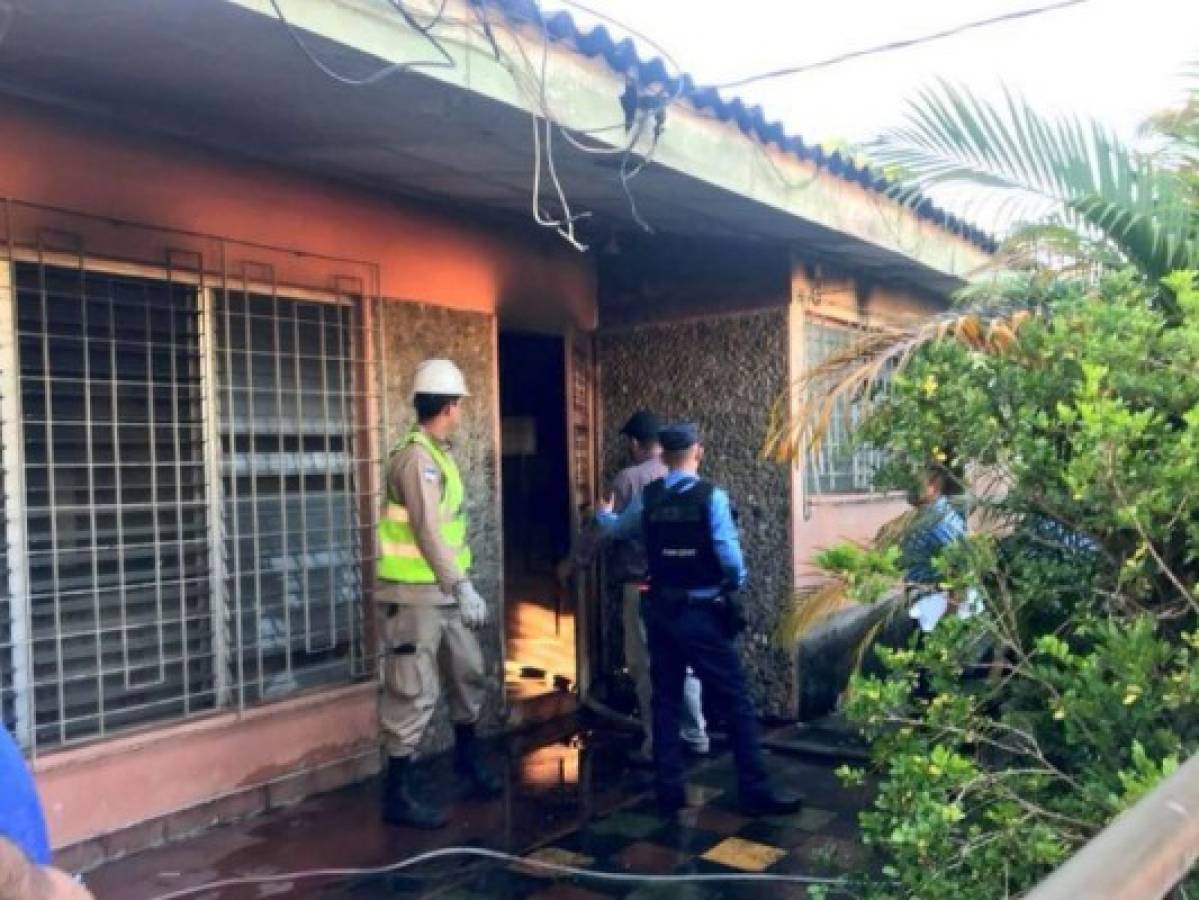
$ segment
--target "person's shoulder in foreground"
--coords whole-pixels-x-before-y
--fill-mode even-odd
[[[50,860],[50,850],[44,821],[35,786],[20,750],[6,729],[0,727],[0,836],[8,839],[22,850],[28,858],[39,864],[47,864]]]

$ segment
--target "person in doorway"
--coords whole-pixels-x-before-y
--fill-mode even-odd
[[[387,823],[432,829],[445,825],[445,812],[415,796],[411,760],[432,716],[439,693],[439,668],[445,679],[455,731],[454,766],[477,798],[493,798],[501,793],[500,781],[484,764],[474,732],[485,698],[485,669],[481,648],[474,633],[487,623],[487,606],[468,578],[471,562],[465,511],[465,490],[459,470],[450,453],[450,438],[460,424],[462,400],[469,396],[463,375],[451,360],[431,359],[416,368],[413,400],[419,424],[394,447],[387,465],[384,508],[378,528],[378,577],[381,583],[376,608],[382,676],[379,718],[388,761],[384,784],[383,817]]]
[[[641,599],[646,586],[647,566],[644,546],[637,538],[612,541],[611,574],[621,587],[625,662],[636,689],[644,738],[635,758],[640,763],[653,764],[652,688],[646,631],[641,612]],[[659,418],[647,409],[634,413],[619,432],[627,440],[630,463],[615,476],[608,496],[616,513],[622,512],[650,483],[666,477],[667,470],[661,459],[662,451],[658,436],[662,426]],[[708,754],[710,747],[702,706],[702,686],[692,670],[687,669],[684,680],[680,735],[689,752],[700,756]],[[603,543],[603,532],[598,529],[585,530],[573,557],[558,573],[565,579],[574,568],[591,565]]]
[[[668,815],[686,805],[679,731],[685,673],[690,665],[715,703],[725,710],[737,769],[742,809],[752,815],[789,814],[801,808],[799,800],[778,795],[770,786],[760,750],[757,722],[733,639],[745,625],[733,596],[746,583],[747,573],[728,494],[697,475],[704,454],[696,424],[686,423],[666,427],[659,435],[668,475],[649,485],[618,515],[608,500],[596,514],[599,525],[612,539],[641,537],[646,548],[650,588],[642,603],[647,630],[653,695],[653,725],[657,799],[660,810]]]

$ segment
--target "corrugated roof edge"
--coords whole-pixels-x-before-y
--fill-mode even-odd
[[[659,86],[671,92],[678,90],[681,79],[682,95],[698,109],[708,112],[721,121],[735,123],[742,132],[768,145],[772,144],[799,159],[813,163],[837,177],[885,195],[895,186],[891,181],[868,166],[860,166],[837,151],[827,152],[819,145],[807,145],[799,136],[788,134],[780,121],[768,121],[761,106],[748,106],[739,98],[725,100],[715,88],[700,86],[685,72],[680,79],[672,78],[661,58],[642,59],[630,37],[617,42],[603,24],[584,32],[567,11],[557,11],[544,16],[545,27],[552,40],[568,44],[588,58],[601,57],[611,69],[624,76],[635,75],[641,84]],[[985,252],[994,253],[999,246],[993,236],[937,206],[926,197],[910,205],[915,215],[967,240]],[[470,0],[494,6],[513,22],[540,24],[543,14],[535,0]]]

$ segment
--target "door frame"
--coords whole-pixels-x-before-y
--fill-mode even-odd
[[[599,372],[595,332],[570,327],[563,338],[565,359],[567,444],[572,533],[578,536],[587,524],[584,510],[593,510],[598,499],[600,414],[598,398]],[[585,569],[576,571],[573,586],[575,611],[576,659],[576,689],[581,700],[586,699],[602,665],[603,605],[601,601],[600,567],[597,561]]]

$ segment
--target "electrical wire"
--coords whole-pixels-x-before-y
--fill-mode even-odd
[[[637,93],[634,120],[585,129],[565,127],[550,105],[546,84],[550,38],[546,15],[537,2],[532,4],[537,16],[521,17],[535,22],[541,29],[542,57],[539,68],[529,58],[511,17],[504,17],[504,25],[523,62],[524,78],[513,55],[503,53],[486,7],[495,0],[467,0],[474,20],[447,18],[448,0],[440,0],[431,20],[422,23],[401,0],[386,0],[410,27],[430,41],[441,60],[388,64],[365,78],[351,78],[334,71],[313,52],[299,32],[284,15],[277,0],[269,2],[299,48],[320,71],[344,85],[359,86],[377,83],[393,74],[422,67],[451,68],[456,64],[442,42],[433,32],[446,23],[460,26],[469,34],[476,25],[490,47],[495,60],[505,67],[534,110],[534,180],[532,205],[535,222],[544,227],[553,228],[577,250],[588,249],[575,233],[575,223],[590,216],[591,212],[573,213],[557,168],[554,150],[555,130],[572,148],[589,155],[620,156],[619,180],[634,222],[647,233],[653,230],[640,211],[629,183],[653,163],[668,109],[686,96],[687,81],[677,60],[667,48],[644,33],[580,0],[554,0],[613,26],[653,50],[678,74],[669,76],[659,95],[641,93],[642,86],[630,76],[630,85]],[[779,69],[711,86],[717,91],[829,67],[874,55],[896,51],[991,26],[1081,5],[1092,0],[1061,0],[1055,3],[1006,13],[915,38],[891,42],[804,65]],[[746,139],[764,156],[771,170],[787,191],[808,187],[819,178],[819,172],[795,184],[783,174],[763,143],[746,134]],[[557,196],[560,215],[551,215],[541,202],[543,176],[547,174]],[[627,130],[628,140],[618,145],[585,141],[580,138],[621,130]],[[636,146],[645,136],[646,121],[652,117],[656,121],[649,147],[636,159]],[[708,111],[695,108],[694,114],[717,118]]]
[[[550,106],[546,89],[546,72],[544,64],[539,75],[535,65],[530,59],[523,42],[515,30],[509,27],[508,34],[520,56],[527,74],[535,86],[532,90],[522,87],[511,65],[506,65],[517,84],[538,108],[543,118],[557,122],[562,121]],[[626,128],[624,122],[592,129],[570,129],[560,126],[563,137],[574,147],[582,152],[598,155],[621,155],[629,150],[628,141],[622,148],[608,145],[588,145],[574,138],[569,131],[574,130],[581,134],[591,134]],[[549,46],[552,42],[543,16],[539,21],[542,43],[543,64],[548,55]]]
[[[666,106],[678,98],[678,94],[665,100],[657,109],[635,110],[633,121],[623,123],[630,133],[623,147],[588,145],[575,138],[565,126],[557,125],[558,132],[576,149],[592,155],[620,156],[619,182],[634,222],[647,233],[653,233],[653,228],[642,215],[629,183],[651,163],[661,136]],[[550,107],[547,94],[547,68],[549,48],[552,43],[544,15],[540,15],[538,21],[541,33],[542,55],[540,73],[534,77],[536,84],[536,103],[546,124],[546,159],[566,212],[567,222],[571,220],[564,191],[557,177],[552,149],[554,127],[558,120]],[[634,149],[641,139],[651,116],[655,122],[650,146],[640,161],[631,166]],[[526,70],[531,70],[532,66],[519,35],[510,29],[509,34],[525,64]],[[569,227],[570,239],[574,243],[573,227]],[[539,186],[535,181],[535,196],[539,197]],[[513,76],[519,87],[519,79],[513,71]],[[585,212],[577,217],[581,218],[591,215]]]
[[[432,67],[455,69],[455,62],[453,58],[441,43],[431,32],[443,19],[447,6],[448,0],[441,0],[441,4],[434,17],[428,24],[422,24],[407,8],[401,0],[389,0],[391,5],[411,28],[423,36],[442,58],[441,62]]]
[[[501,52],[495,37],[485,6],[486,0],[467,0],[469,6],[472,10],[478,23],[493,52],[494,57],[497,62],[501,61]]]
[[[966,23],[949,29],[914,38],[890,42],[873,47],[841,54],[809,64],[782,68],[709,86],[717,90],[727,90],[774,79],[800,74],[862,58],[891,52],[937,41],[987,27],[1058,11],[1092,2],[1092,0],[1060,0],[1060,2],[1020,10]]]
[[[410,62],[400,62],[384,65],[366,77],[358,78],[341,74],[326,64],[308,45],[295,26],[285,15],[279,4],[279,0],[269,0],[278,19],[282,22],[293,41],[314,66],[327,76],[341,84],[352,87],[361,87],[375,84],[395,74],[419,68],[445,68],[454,66],[452,58],[441,49],[447,60],[434,60]]]
[[[532,202],[534,219],[541,226],[553,229],[570,244],[582,253],[589,248],[577,238],[575,231],[575,220],[591,216],[589,212],[577,215],[572,214],[569,202],[557,172],[553,148],[553,119],[543,112],[548,107],[547,94],[547,80],[549,49],[549,37],[543,26],[543,39],[540,76],[538,80],[538,98],[545,118],[540,121],[535,110],[532,116],[534,131],[534,185]],[[544,153],[548,171],[556,191],[562,212],[562,218],[555,218],[545,213],[541,206],[542,141],[541,132],[542,121],[544,121],[545,133]],[[528,61],[518,36],[510,30],[510,35],[520,49],[523,57]],[[515,72],[509,69],[516,81]]]
[[[634,178],[650,164],[659,141],[661,130],[658,126],[654,128],[652,144],[641,162],[633,169],[629,169],[629,163],[632,158],[631,149],[640,138],[640,132],[644,131],[649,117],[642,115],[636,125],[637,130],[630,142],[629,149],[622,158],[619,171],[621,187],[629,205],[630,213],[635,223],[646,233],[653,234],[654,230],[641,214],[635,197],[630,186],[630,181]]]
[[[787,884],[845,886],[851,883],[845,880],[786,874],[754,873],[652,875],[591,870],[483,848],[450,847],[422,853],[398,862],[377,867],[313,869],[259,876],[236,877],[212,882],[159,895],[152,900],[179,900],[202,893],[236,887],[274,884],[321,878],[369,877],[390,874],[428,862],[446,858],[468,857],[512,864],[549,873],[609,883],[647,885],[716,884]]]
[[[433,17],[427,24],[419,23],[414,15],[404,7],[402,0],[389,0],[392,6],[397,9],[412,26],[417,30],[427,34],[439,25],[445,16],[449,0],[440,0],[440,4]]]

